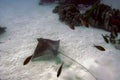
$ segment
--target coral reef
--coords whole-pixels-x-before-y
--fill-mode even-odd
[[[98,2],[99,4],[100,0],[59,0],[60,5],[61,4],[65,4],[68,3],[69,4],[73,4],[77,6],[80,4],[87,5],[91,5]]]
[[[101,1],[99,0],[39,0],[39,5],[46,3],[52,3],[65,4],[75,4],[73,5],[78,6],[80,4],[87,5],[91,5],[95,3],[99,3]]]
[[[94,27],[101,28],[105,30],[110,31],[113,29],[116,29],[119,33],[120,31],[120,27],[119,29],[120,23],[120,11],[117,9],[113,9],[109,6],[101,3],[100,4],[96,4],[94,5],[82,15],[88,20],[89,24],[93,26]]]
[[[76,7],[74,4],[61,4],[57,6],[56,6],[54,10],[53,9],[53,13],[58,13],[59,15],[59,20],[66,23],[67,25],[71,26],[71,25],[75,26],[79,26],[81,23],[81,15],[79,9],[77,8]]]
[[[103,29],[109,31],[113,31],[111,30],[116,29],[117,32],[120,32],[120,27],[119,29],[120,23],[120,10],[118,9],[113,9],[109,6],[105,4],[99,3],[95,3],[97,4],[92,5],[92,7],[85,12],[86,13],[81,14],[79,9],[76,5],[72,4],[59,4],[58,7],[57,5],[53,11],[53,13],[58,13],[59,15],[59,20],[66,23],[70,28],[74,26],[80,26],[81,24],[86,26],[87,28],[88,26],[88,24],[94,27]],[[72,29],[74,29],[73,27]]]

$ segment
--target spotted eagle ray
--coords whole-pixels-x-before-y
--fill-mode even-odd
[[[57,53],[59,53],[67,58],[68,58],[74,62],[81,66],[95,78],[95,80],[97,80],[97,78],[86,68],[81,64],[75,60],[68,56],[60,52],[58,52],[60,40],[53,40],[41,38],[36,39],[38,40],[38,43],[34,52],[34,54],[26,58],[23,64],[24,65],[28,64],[30,60],[34,59],[35,58],[39,57],[45,54],[48,54],[48,52],[53,54],[55,56],[59,54]],[[57,76],[58,78],[61,72],[61,70],[58,70],[58,72]]]
[[[28,64],[30,60],[34,60],[34,59],[49,53],[50,55],[50,53],[55,56],[58,54],[59,44],[60,40],[55,41],[55,40],[46,39],[42,38],[38,38],[37,41],[38,39],[38,43],[34,52],[34,54],[26,58],[26,59],[23,64],[24,65]]]

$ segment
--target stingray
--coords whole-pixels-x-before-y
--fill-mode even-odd
[[[95,79],[96,80],[97,80],[95,76],[86,68],[78,62],[70,57],[60,52],[59,51],[58,53],[59,46],[60,40],[53,40],[41,38],[36,39],[38,40],[38,43],[34,52],[34,54],[26,58],[23,64],[24,65],[28,64],[30,61],[41,56],[47,55],[48,54],[52,54],[53,56],[57,56],[58,54],[59,53],[59,55],[61,55],[67,58],[68,58],[79,65],[85,69],[85,71],[89,72]],[[57,77],[59,77],[60,73],[61,73],[61,69],[59,70],[58,71]]]
[[[60,40],[53,40],[41,38],[36,39],[38,40],[38,43],[34,52],[34,54],[26,58],[26,59],[23,64],[24,65],[28,64],[30,60],[34,60],[36,58],[40,58],[38,57],[43,56],[49,54],[56,56],[57,56],[59,47]]]

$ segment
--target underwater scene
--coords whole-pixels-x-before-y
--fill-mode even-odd
[[[120,80],[120,4],[119,6],[120,0],[0,0],[0,80]]]

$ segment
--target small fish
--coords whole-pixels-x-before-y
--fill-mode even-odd
[[[99,45],[95,45],[93,46],[102,51],[105,51],[105,47],[104,49],[103,47]]]
[[[69,27],[74,30],[75,28],[75,26],[73,24],[69,24]]]
[[[109,41],[106,36],[105,37],[102,33],[102,36],[106,43],[109,43]]]
[[[58,78],[60,76],[62,69],[62,67],[64,63],[63,62],[58,70],[57,75]]]
[[[105,35],[106,38],[110,38],[110,36],[106,34]]]
[[[31,56],[27,57],[24,62],[23,65],[24,65],[28,64],[32,57],[32,54]]]
[[[88,28],[89,26],[88,22],[82,19],[81,20],[81,24]]]

